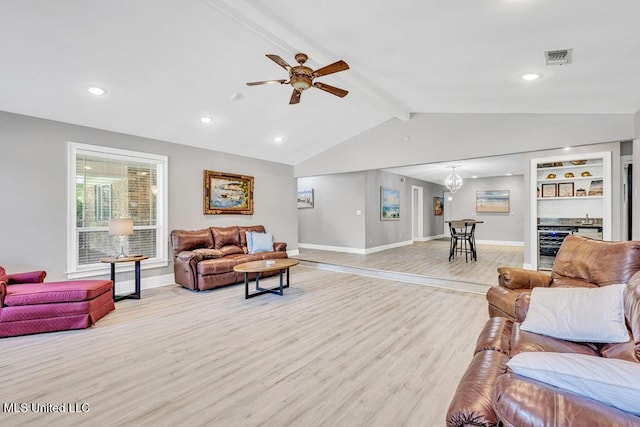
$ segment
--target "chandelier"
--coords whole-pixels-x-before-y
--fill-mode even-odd
[[[448,177],[444,181],[445,186],[449,189],[450,192],[455,193],[462,186],[463,182],[462,178],[455,172],[456,166],[449,166],[452,170]]]

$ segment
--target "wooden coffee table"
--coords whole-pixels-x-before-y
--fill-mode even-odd
[[[271,293],[283,296],[283,289],[289,287],[289,268],[300,263],[298,259],[283,258],[285,259],[279,259],[255,261],[236,265],[232,270],[244,273],[245,295],[246,299],[267,293]],[[260,288],[259,283],[260,273],[268,272],[279,271],[279,287],[271,288]],[[249,293],[249,273],[256,273],[255,286],[256,284],[256,292]],[[283,273],[286,272],[286,284],[283,284]]]

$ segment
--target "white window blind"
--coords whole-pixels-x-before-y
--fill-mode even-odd
[[[167,236],[164,218],[167,158],[163,156],[74,143],[70,143],[70,164],[73,171],[70,177],[70,186],[74,187],[70,194],[70,207],[74,218],[70,222],[70,236],[69,273],[103,270],[106,264],[100,263],[101,258],[114,256],[121,246],[118,237],[109,235],[108,228],[110,218],[132,218],[134,225],[134,234],[125,238],[125,253],[133,255],[144,255],[149,257],[151,261],[166,261]]]

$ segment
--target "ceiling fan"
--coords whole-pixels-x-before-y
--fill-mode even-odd
[[[302,92],[312,86],[337,96],[342,97],[347,95],[349,91],[326,84],[318,82],[313,82],[314,78],[342,71],[349,69],[348,64],[342,60],[336,62],[318,69],[314,71],[310,68],[304,65],[308,58],[307,54],[301,53],[296,53],[295,58],[299,65],[292,67],[278,55],[268,54],[266,56],[289,72],[289,79],[271,80],[245,83],[249,86],[278,83],[283,84],[291,84],[293,91],[289,104],[295,104],[299,103]]]

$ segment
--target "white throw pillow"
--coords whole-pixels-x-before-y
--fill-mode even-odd
[[[544,352],[524,352],[513,357],[507,364],[512,371],[519,375],[543,382],[598,401],[635,415],[640,415],[640,363],[580,354]]]
[[[623,294],[626,284],[617,284],[594,288],[534,288],[531,293],[529,309],[525,319],[520,329],[561,339],[579,342],[608,343],[628,342],[630,338],[625,322],[623,300]]]
[[[274,241],[273,235],[269,233],[257,233],[255,231],[252,235],[252,245],[250,249],[249,248],[249,253],[252,254],[263,252],[269,252],[273,251],[273,247]]]

